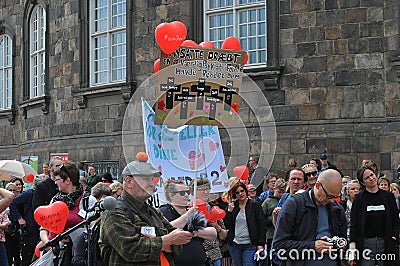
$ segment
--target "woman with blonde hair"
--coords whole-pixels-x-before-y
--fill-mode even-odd
[[[390,193],[391,191],[394,195],[396,200],[396,204],[399,210],[400,210],[400,186],[396,183],[391,183],[390,186]]]
[[[348,225],[347,230],[347,238],[349,239],[350,235],[350,231],[351,213],[352,205],[356,195],[360,192],[361,188],[361,185],[360,185],[358,180],[350,180],[342,189],[342,200],[340,203],[344,209],[345,211],[347,221]]]

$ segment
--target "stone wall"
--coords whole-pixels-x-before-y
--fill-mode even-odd
[[[399,4],[397,0],[376,1],[354,0],[280,0],[279,5],[279,68],[272,70],[247,70],[248,74],[253,77],[266,96],[274,114],[277,135],[276,150],[271,170],[285,172],[289,158],[295,158],[300,165],[323,152],[328,154],[330,160],[344,170],[345,174],[353,174],[363,158],[371,158],[380,164],[384,172],[393,174],[393,170],[400,162],[400,90],[396,57],[400,55],[399,42]],[[8,121],[9,114],[0,113],[0,158],[18,159],[25,155],[38,155],[44,161],[51,152],[68,152],[72,161],[120,161],[120,170],[125,164],[121,136],[123,118],[127,104],[119,94],[111,93],[112,89],[85,96],[85,104],[78,104],[81,99],[74,91],[79,90],[82,80],[80,69],[82,63],[79,12],[81,0],[37,1],[47,6],[49,28],[48,43],[49,64],[48,91],[50,98],[47,115],[43,113],[40,106],[28,108],[25,118],[21,105],[23,101],[23,49],[23,18],[30,1],[10,0],[0,2],[0,28],[9,28],[14,36],[14,91],[16,116],[13,124]],[[200,35],[192,24],[193,6],[200,1],[153,0],[149,1],[135,1],[132,9],[134,49],[133,54],[134,67],[133,78],[139,85],[153,73],[153,64],[160,52],[154,38],[154,29],[160,22],[178,20],[187,25],[189,40]],[[260,149],[260,126],[250,108],[244,106],[240,111],[250,137],[249,153],[258,153]],[[231,143],[231,139],[237,140],[238,136],[231,137],[222,132],[227,160],[239,164],[248,163],[238,158],[230,158],[230,147],[245,147],[246,143]],[[143,149],[143,138],[139,132],[132,146],[138,150]]]

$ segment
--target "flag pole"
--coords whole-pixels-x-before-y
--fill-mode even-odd
[[[193,191],[193,207],[197,206],[196,205],[197,193],[197,188],[198,164],[198,160],[199,156],[198,152],[199,148],[199,140],[200,130],[201,126],[197,126],[197,125],[193,127],[195,127],[196,135],[195,155],[195,171]]]

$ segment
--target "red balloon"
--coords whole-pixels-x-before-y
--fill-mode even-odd
[[[246,51],[244,62],[244,64],[247,64],[248,60],[248,54]]]
[[[43,243],[45,242],[41,241],[36,245],[35,250],[35,256],[36,254],[37,258],[40,258],[40,252],[39,248],[45,244]]]
[[[159,183],[160,179],[160,177],[154,177],[153,180],[153,182],[155,186]]]
[[[185,40],[182,44],[181,46],[194,47],[199,47],[199,45],[195,42],[192,40]]]
[[[215,221],[223,219],[226,215],[226,212],[217,206],[213,206],[211,209],[211,215],[210,213],[211,219],[211,221]]]
[[[29,174],[26,176],[26,180],[29,182],[33,182],[34,180],[34,175],[33,174]]]
[[[159,71],[160,63],[160,59],[157,59],[154,63],[154,64],[153,68],[155,73],[157,73]]]
[[[44,228],[51,232],[58,234],[63,232],[66,222],[68,217],[69,211],[67,204],[61,201],[57,201],[47,206],[42,206],[37,208],[34,213],[34,217],[37,223]]]
[[[185,41],[187,33],[187,29],[183,22],[175,21],[170,23],[162,23],[157,26],[155,32],[155,38],[161,49],[165,54],[171,54],[177,50],[181,45]]]
[[[210,215],[208,211],[206,203],[202,200],[200,199],[196,199],[196,205],[197,209],[200,213],[204,214],[204,215],[208,220],[210,216]],[[193,202],[192,202],[189,207],[193,207]]]
[[[235,176],[242,180],[248,180],[249,174],[249,170],[246,166],[242,165],[243,166],[238,166],[233,169],[233,172]]]
[[[221,49],[236,50],[241,50],[240,42],[239,41],[236,37],[231,36],[227,38],[226,38],[223,43]]]
[[[215,48],[213,43],[209,41],[204,41],[200,43],[199,46],[203,48],[211,48],[211,49]]]

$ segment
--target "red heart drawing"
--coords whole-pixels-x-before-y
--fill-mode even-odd
[[[162,145],[161,144],[157,144],[159,149],[161,149]]]
[[[214,151],[218,149],[219,145],[219,143],[211,141],[210,140],[209,145],[210,151]]]
[[[187,29],[183,22],[175,21],[170,23],[162,23],[157,26],[155,32],[155,38],[161,49],[165,54],[171,54],[177,50],[181,45],[185,41],[187,33]]]
[[[190,151],[188,156],[189,162],[189,163],[191,170],[195,170],[196,152],[194,151]],[[204,153],[200,153],[198,157],[198,168],[199,168],[204,164],[205,160],[205,155]]]
[[[36,209],[34,213],[34,217],[37,223],[44,228],[51,232],[58,234],[63,232],[68,217],[69,211],[67,204],[61,201],[57,201],[47,206],[42,206]]]
[[[214,221],[220,220],[224,218],[226,216],[226,212],[217,206],[213,206],[211,210],[210,217],[211,215],[211,220]]]
[[[221,165],[220,168],[220,172],[221,172],[225,171],[226,167],[225,167]]]

